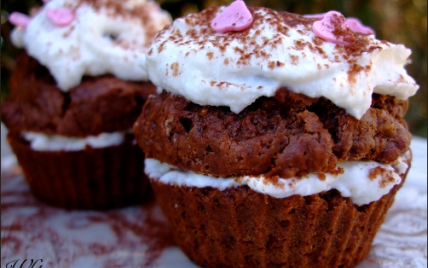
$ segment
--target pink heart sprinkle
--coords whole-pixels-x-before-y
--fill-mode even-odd
[[[346,19],[346,22],[351,30],[355,32],[357,32],[365,34],[373,34],[376,32],[371,28],[369,27],[364,25],[361,21],[356,18],[352,18],[352,17]],[[322,20],[326,14],[327,13],[320,13],[318,14],[308,14],[304,15],[304,17],[313,18],[320,20]]]
[[[244,1],[239,0],[234,2],[220,13],[211,23],[211,28],[215,31],[221,33],[232,31],[241,31],[246,29],[252,25],[253,19],[252,15],[246,5]]]
[[[31,19],[30,17],[22,13],[18,12],[12,12],[9,16],[8,20],[9,18],[10,23],[16,26],[26,27],[29,23],[30,23]]]
[[[349,28],[355,32],[357,32],[365,34],[373,34],[375,33],[373,29],[369,27],[365,26],[361,23],[361,21],[356,18],[348,18],[347,21]]]
[[[335,11],[331,11],[326,13],[323,19],[315,22],[312,27],[313,32],[318,36],[323,39],[327,41],[342,45],[349,45],[355,41],[355,38],[352,31],[348,26],[345,17],[340,13]]]
[[[46,17],[52,21],[55,24],[59,26],[65,26],[69,24],[73,21],[75,17],[74,13],[71,9],[65,8],[60,8],[56,9],[47,9],[46,12]]]

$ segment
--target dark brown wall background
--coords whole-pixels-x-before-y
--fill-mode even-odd
[[[331,10],[338,10],[347,17],[358,17],[365,24],[375,29],[377,38],[386,40],[395,43],[401,43],[412,49],[411,64],[406,67],[409,74],[414,77],[420,87],[418,93],[410,99],[410,106],[406,118],[412,133],[419,136],[427,137],[427,0],[303,0],[302,0],[245,0],[248,6],[264,6],[301,14],[325,12]],[[8,14],[13,11],[27,13],[32,6],[41,4],[41,0],[2,0],[1,5],[1,99],[7,96],[7,79],[10,73],[15,67],[15,58],[19,51],[10,44],[9,34],[12,27],[7,21]],[[223,4],[228,5],[232,0],[193,0],[189,1],[171,0],[158,0],[162,8],[170,12],[174,18],[178,17],[191,12],[195,12],[210,6]]]

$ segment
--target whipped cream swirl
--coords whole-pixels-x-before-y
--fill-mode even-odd
[[[253,24],[248,29],[236,32],[216,33],[210,26],[211,21],[226,7],[214,7],[199,13],[191,14],[175,20],[171,26],[158,33],[147,54],[144,63],[150,79],[161,90],[166,90],[174,94],[178,94],[199,105],[227,106],[237,114],[261,96],[272,97],[278,88],[285,87],[294,92],[301,93],[311,97],[325,97],[358,119],[370,108],[373,93],[395,96],[399,99],[405,99],[415,94],[418,87],[415,82],[406,72],[404,66],[412,52],[403,45],[397,45],[375,39],[374,35],[355,33],[355,41],[350,45],[340,45],[323,40],[314,34],[312,26],[317,19],[284,12],[278,12],[265,8],[250,8],[253,18]]]
[[[47,67],[62,91],[67,91],[79,84],[84,75],[96,76],[110,73],[123,80],[140,81],[148,80],[148,75],[141,66],[141,60],[156,32],[160,30],[171,22],[170,16],[153,1],[145,0],[47,0],[26,25],[17,26],[13,31],[11,37],[15,46],[25,48],[28,54]]]

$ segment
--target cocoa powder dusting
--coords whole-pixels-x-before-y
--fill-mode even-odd
[[[394,182],[394,179],[389,172],[381,179],[380,183],[379,181],[380,188],[384,188],[386,187],[390,184]]]
[[[172,63],[170,68],[172,68],[170,69],[174,72],[173,73],[172,75],[175,77],[176,77],[180,74],[179,70],[179,66],[178,62],[174,62],[176,63]]]
[[[378,166],[374,168],[369,171],[369,176],[370,180],[374,180],[379,176],[381,176],[381,180],[380,178],[379,183],[380,188],[384,188],[395,181],[392,175],[392,173],[391,171]]]
[[[357,75],[362,71],[366,70],[364,67],[358,64],[357,64],[356,60],[351,60],[353,61],[349,61],[350,65],[350,67],[347,73],[348,75],[348,82],[351,83],[356,83],[357,81]]]
[[[220,35],[215,33],[210,26],[211,22],[220,11],[220,7],[211,7],[201,12],[188,15],[182,19],[190,27],[194,27],[183,34],[174,30],[170,32],[168,40],[174,43],[175,46],[189,46],[190,43],[195,45],[195,51],[204,49],[207,45],[218,49],[220,54],[225,52],[227,48],[231,48],[238,57],[238,60],[233,64],[242,65],[250,65],[253,59],[269,60],[270,54],[265,51],[270,48],[274,49],[283,46],[283,41],[284,35],[288,35],[290,28],[300,26],[299,31],[303,34],[311,30],[314,19],[304,17],[300,15],[284,12],[279,12],[266,8],[250,8],[253,18],[253,24],[249,28],[242,31],[224,33]],[[318,46],[324,42],[318,38],[315,47],[312,43],[301,41],[297,41],[295,49],[301,51],[304,47],[308,47],[312,52],[321,54],[325,58],[325,52]],[[276,61],[266,62],[267,67],[273,69],[288,64],[296,65],[298,60],[297,55],[290,55],[290,63],[280,62],[280,64],[275,64]],[[261,35],[269,28],[279,31],[270,38]],[[169,27],[157,34],[154,42],[170,29]],[[158,45],[158,53],[163,52],[163,42]],[[205,55],[210,59],[214,57],[214,53],[209,52]],[[230,60],[224,60],[225,65],[229,64]],[[234,45],[239,43],[239,46]]]
[[[150,44],[153,38],[158,31],[158,26],[156,26],[155,21],[153,14],[157,14],[158,4],[148,1],[144,2],[139,5],[132,8],[126,8],[123,4],[123,0],[81,0],[80,4],[81,3],[86,3],[93,6],[94,10],[102,10],[107,13],[108,16],[113,17],[122,17],[126,19],[132,18],[133,19],[139,19],[142,27],[145,29],[146,34],[144,47],[148,47]],[[132,49],[137,49],[139,48],[133,45]],[[126,46],[131,46],[131,43]],[[123,42],[119,44],[123,44]]]
[[[333,14],[331,18],[332,18],[331,22],[332,22],[334,29],[333,33],[336,37],[340,38],[344,41],[352,44],[355,40],[355,37],[352,30],[348,27],[345,29],[342,28],[342,25],[346,23],[346,19],[338,14]]]
[[[291,53],[289,56],[293,65],[298,65],[299,57],[300,56],[295,55],[291,55]]]

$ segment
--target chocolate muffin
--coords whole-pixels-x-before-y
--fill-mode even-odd
[[[185,254],[197,264],[206,267],[354,267],[368,254],[374,237],[394,199],[395,194],[405,180],[411,161],[409,147],[411,135],[403,118],[408,106],[407,99],[419,88],[403,68],[411,51],[403,46],[375,39],[374,33],[355,19],[347,19],[337,12],[307,16],[261,8],[247,8],[243,1],[235,1],[228,7],[214,7],[175,20],[172,25],[157,34],[145,58],[145,64],[150,79],[159,89],[159,95],[149,97],[134,127],[136,140],[146,154],[145,171],[149,177],[157,199],[172,227],[176,241]]]
[[[82,209],[106,209],[141,203],[152,197],[150,185],[144,174],[144,154],[136,144],[132,129],[132,125],[140,113],[142,106],[150,94],[155,93],[155,87],[148,79],[147,72],[140,66],[141,56],[147,49],[155,33],[171,22],[169,17],[156,3],[149,1],[127,1],[105,0],[90,1],[66,0],[53,0],[45,3],[31,18],[18,13],[11,14],[10,21],[17,26],[12,33],[12,39],[15,45],[26,49],[17,61],[17,67],[10,77],[9,86],[10,97],[2,103],[1,112],[2,120],[9,129],[8,139],[34,195],[39,199],[55,206]]]

